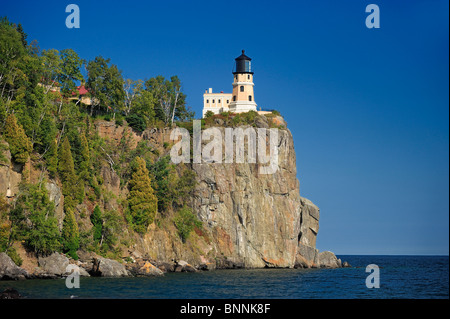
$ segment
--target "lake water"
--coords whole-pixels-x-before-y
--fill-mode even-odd
[[[329,269],[268,269],[246,270],[222,270],[193,273],[169,273],[162,277],[140,278],[81,278],[79,289],[67,289],[64,279],[48,280],[0,281],[0,292],[7,287],[14,287],[26,298],[69,298],[73,295],[77,298],[164,299],[280,299],[364,299],[374,298],[379,299],[404,298],[449,298],[449,256],[337,256],[351,264],[353,268]],[[366,288],[366,267],[369,263],[379,265],[380,288]]]

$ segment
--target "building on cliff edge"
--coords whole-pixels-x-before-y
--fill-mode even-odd
[[[245,55],[245,51],[242,49],[242,54],[235,59],[235,66],[233,71],[234,79],[232,84],[233,88],[232,93],[225,93],[222,91],[219,93],[213,93],[211,88],[207,89],[203,95],[204,103],[202,116],[203,118],[209,110],[215,114],[226,112],[241,113],[251,111],[257,111],[257,105],[255,101],[253,86],[254,88],[253,75],[251,64],[251,58]],[[260,113],[268,113],[270,112],[261,111]]]

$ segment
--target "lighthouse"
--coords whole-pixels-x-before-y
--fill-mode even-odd
[[[219,93],[214,93],[211,88],[205,90],[203,95],[204,105],[202,114],[204,118],[206,114],[209,111],[215,114],[219,114],[225,112],[241,113],[251,111],[257,111],[257,105],[254,98],[253,79],[253,73],[251,63],[251,58],[245,55],[245,51],[242,49],[242,54],[235,59],[235,66],[233,69],[234,82],[232,83],[233,89],[232,93],[225,93],[222,91]]]
[[[242,49],[242,54],[235,59],[235,68],[233,72],[234,77],[233,86],[232,97],[231,101],[229,105],[229,111],[236,113],[247,112],[251,110],[256,111],[257,104],[255,103],[254,94],[254,90],[253,75],[251,63],[251,58],[245,55],[245,51]]]

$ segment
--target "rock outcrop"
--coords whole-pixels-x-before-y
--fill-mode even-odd
[[[278,170],[273,174],[260,174],[260,164],[242,163],[244,164],[230,163],[194,164],[193,168],[197,175],[198,185],[195,192],[194,209],[199,217],[210,231],[213,239],[213,247],[218,256],[227,256],[219,261],[219,265],[228,268],[289,267],[300,266],[303,268],[320,267],[316,245],[316,239],[319,228],[319,209],[310,200],[300,197],[299,182],[296,176],[296,157],[292,135],[288,129],[279,129],[277,145],[278,151]],[[264,122],[264,117],[258,117],[257,126],[265,127],[268,125],[258,124]]]
[[[6,161],[0,161],[0,194],[8,198],[12,198],[16,197],[19,192],[19,185],[22,179],[21,171],[22,167],[19,165],[14,164],[11,160],[11,155],[8,143],[4,141],[0,141],[0,142],[7,146],[7,150],[2,153]]]
[[[28,273],[23,269],[17,266],[13,261],[6,253],[2,252],[1,254],[0,252],[0,280],[21,280],[26,279],[27,276],[28,278]]]
[[[93,276],[110,277],[125,277],[130,276],[125,266],[117,261],[105,258],[100,257],[98,258],[94,258],[93,262],[93,266],[89,273]]]
[[[305,268],[320,267],[319,252],[316,248],[316,238],[318,233],[320,213],[319,208],[309,200],[300,196],[299,182],[297,178],[296,156],[292,134],[286,127],[286,122],[280,117],[275,117],[279,126],[276,144],[278,156],[278,170],[272,174],[260,174],[260,168],[267,165],[255,163],[224,163],[212,163],[192,164],[197,181],[192,204],[193,211],[202,222],[207,234],[206,239],[197,241],[195,247],[188,247],[176,241],[171,233],[151,226],[139,247],[148,254],[159,262],[184,259],[198,269],[209,269],[208,265],[214,264],[216,268],[255,268],[268,267]],[[170,132],[154,130],[147,130],[142,134],[143,139],[155,144],[166,141]],[[244,129],[269,128],[269,120],[264,116],[258,116],[254,123],[256,127],[240,126]],[[220,126],[224,120],[216,119],[223,121],[217,125],[224,139],[226,129]],[[328,267],[339,265],[323,258]],[[202,148],[211,141],[203,141]],[[266,141],[270,140],[268,129]]]

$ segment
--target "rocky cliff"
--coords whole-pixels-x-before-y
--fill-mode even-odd
[[[280,117],[276,117],[278,128],[278,139],[275,144],[278,152],[278,170],[272,174],[261,174],[259,163],[220,163],[188,164],[195,173],[197,182],[190,207],[203,224],[202,229],[195,232],[186,242],[182,242],[173,223],[169,220],[162,220],[162,225],[151,224],[145,236],[130,234],[125,230],[122,234],[131,238],[129,246],[123,249],[123,258],[141,259],[146,258],[162,269],[176,269],[178,265],[186,261],[198,269],[281,267],[293,268],[328,267],[332,268],[341,266],[341,261],[329,252],[319,253],[316,247],[316,239],[319,228],[319,208],[309,200],[300,196],[299,182],[297,178],[296,156],[292,134],[286,127],[286,122]],[[125,198],[128,192],[126,185],[122,185],[119,177],[106,158],[101,167],[101,174],[103,178],[103,187],[113,195],[109,201],[104,203],[105,208],[116,209],[124,214],[119,201]],[[0,193],[9,197],[9,201],[13,201],[18,191],[18,184],[22,178],[19,169],[14,168],[8,151],[6,162],[0,165]],[[167,145],[171,143],[169,129],[148,129],[141,134],[131,133],[130,148],[135,148],[140,141],[144,141],[153,148],[162,152],[168,152]],[[100,136],[111,143],[119,144],[126,130],[109,122],[99,121],[94,125]],[[55,203],[60,228],[64,217],[63,206],[64,197],[58,181],[48,180],[47,187],[50,198]],[[82,219],[81,214],[89,216],[93,208],[92,204],[86,202],[77,207],[76,217],[81,227],[91,227],[89,222]],[[271,120],[264,116],[258,116],[254,123],[256,127],[268,128]],[[33,165],[28,164],[28,169],[33,180]],[[216,122],[217,126],[224,134],[223,123]]]
[[[156,229],[151,229],[144,240],[144,250],[152,252],[152,256],[158,260],[175,260],[184,259],[195,265],[212,263],[221,268],[297,267],[301,268],[320,267],[340,267],[341,263],[332,253],[320,255],[316,247],[316,239],[319,228],[319,208],[309,200],[300,196],[299,183],[296,174],[296,156],[292,134],[288,129],[279,129],[277,145],[278,151],[278,170],[273,174],[259,174],[260,163],[214,163],[192,164],[197,177],[197,184],[194,194],[192,206],[195,213],[203,223],[206,235],[197,237],[194,245],[188,249],[172,239],[172,234]],[[167,135],[156,137],[157,131],[143,135],[145,139],[158,140],[167,140]],[[268,128],[267,118],[261,116],[257,122],[257,127]],[[278,118],[279,123],[286,125],[282,118]],[[225,136],[223,127],[218,129]]]

